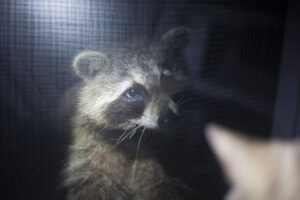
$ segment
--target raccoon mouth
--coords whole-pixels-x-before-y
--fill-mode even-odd
[[[141,125],[134,125],[136,126],[132,126],[128,127],[122,131],[118,131],[120,132],[114,134],[114,136],[111,135],[111,141],[113,141],[116,146],[120,145],[120,144],[128,142],[135,143],[142,143],[140,142],[147,143],[151,143],[152,139],[158,135],[161,135],[159,130],[157,129],[148,128],[148,127]]]

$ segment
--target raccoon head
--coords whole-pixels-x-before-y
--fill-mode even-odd
[[[189,33],[187,29],[183,27],[172,29],[163,36],[158,44],[154,46],[145,46],[134,48],[125,48],[108,55],[104,53],[96,51],[86,51],[82,52],[76,56],[73,62],[74,69],[78,76],[84,80],[84,84],[79,93],[78,110],[78,114],[85,117],[89,122],[101,127],[112,129],[127,129],[131,127],[141,127],[155,129],[162,127],[167,126],[171,119],[177,115],[177,106],[171,98],[172,95],[180,91],[186,86],[187,80],[180,69],[183,62],[180,58],[181,51],[187,43]]]

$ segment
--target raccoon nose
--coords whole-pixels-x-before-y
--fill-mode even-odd
[[[158,124],[159,128],[165,128],[169,127],[175,122],[178,117],[171,109],[168,108],[162,111],[158,120]]]

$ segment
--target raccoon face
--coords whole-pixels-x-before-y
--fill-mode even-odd
[[[133,127],[141,127],[154,129],[166,126],[177,114],[177,107],[170,96],[180,91],[186,86],[187,80],[177,67],[181,63],[171,61],[178,59],[179,53],[186,43],[188,39],[188,30],[182,26],[171,30],[164,35],[159,44],[155,48],[151,47],[143,47],[140,49],[125,49],[109,56],[103,53],[95,51],[86,51],[81,53],[75,57],[73,64],[74,69],[78,76],[84,80],[85,84],[81,89],[79,93],[78,110],[78,114],[82,116],[90,122],[98,126],[113,129],[127,129]],[[178,57],[173,59],[173,55]]]

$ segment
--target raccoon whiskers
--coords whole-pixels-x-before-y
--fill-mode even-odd
[[[129,125],[129,127],[128,125],[122,134],[119,138],[120,139],[116,142],[120,142],[120,141],[123,137],[127,137],[129,134],[130,136],[130,134],[135,127],[134,125]]]
[[[183,94],[176,102],[177,107],[181,107],[183,105],[188,105],[189,103],[188,101],[190,100]],[[195,112],[193,111],[195,110],[184,109],[180,108],[180,112],[191,113]]]
[[[176,105],[179,105],[177,106],[182,105],[182,103],[183,103],[185,99],[185,95],[183,93],[183,96],[182,94],[176,102]]]
[[[138,129],[142,126],[141,125],[137,125],[130,136],[129,135],[130,140],[135,134],[137,130]]]
[[[139,158],[138,157],[138,153],[140,148],[140,143],[141,145],[142,138],[144,134],[146,127],[143,128],[143,129],[140,137],[137,145],[137,149],[135,159]]]
[[[134,124],[136,125],[132,125],[128,126],[120,136],[117,141],[115,146],[117,146],[127,138],[128,138],[128,136],[132,135],[132,132],[133,134],[135,130],[138,125]]]
[[[176,103],[177,106],[180,106],[186,104],[186,102],[189,100],[186,98],[180,98]]]

